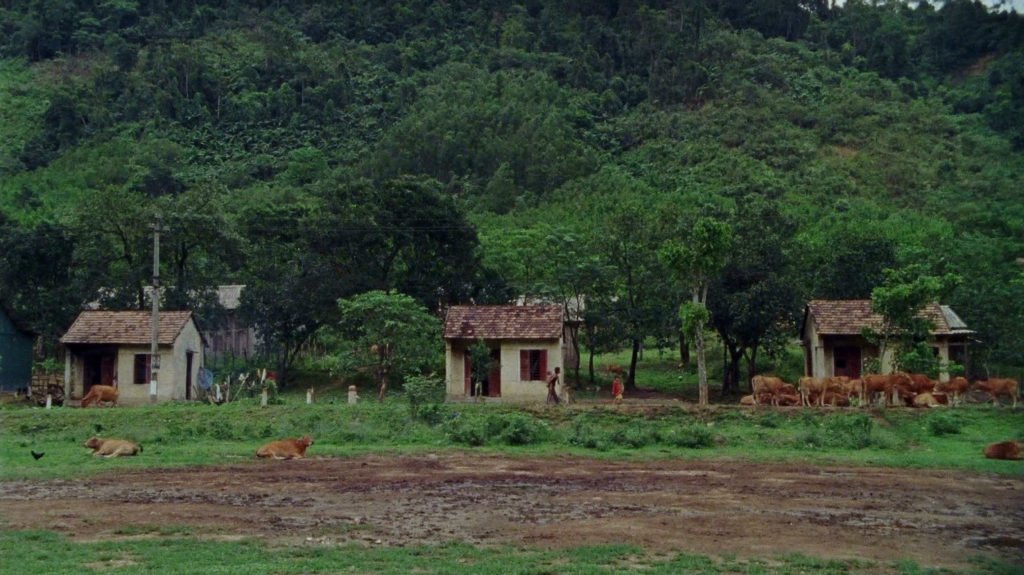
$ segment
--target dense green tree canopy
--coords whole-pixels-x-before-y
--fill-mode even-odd
[[[151,272],[151,224],[159,213],[168,227],[161,271],[173,305],[203,307],[214,284],[246,283],[245,309],[287,361],[320,326],[338,322],[336,301],[372,290],[403,292],[432,312],[453,302],[500,302],[523,294],[589,302],[584,313],[608,327],[592,333],[592,346],[619,345],[676,332],[685,278],[673,280],[655,254],[675,223],[700,213],[728,224],[736,240],[709,281],[710,325],[739,351],[764,349],[808,297],[870,297],[893,268],[964,277],[946,297],[977,334],[976,357],[992,368],[1024,365],[1018,311],[1024,309],[1020,258],[1024,256],[1024,19],[970,0],[847,2],[764,0],[505,2],[410,2],[406,0],[297,3],[228,0],[171,2],[11,0],[0,12],[0,300],[41,334],[59,336],[82,303],[104,298],[107,305],[141,307]]]

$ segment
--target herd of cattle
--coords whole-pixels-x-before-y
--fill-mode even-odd
[[[911,374],[898,372],[890,374],[874,374],[855,379],[843,376],[827,377],[801,377],[795,386],[773,376],[757,375],[752,378],[752,394],[743,397],[739,403],[746,405],[801,406],[850,406],[855,398],[860,406],[870,406],[880,402],[884,406],[933,407],[941,405],[957,405],[962,403],[966,394],[971,391],[980,392],[994,403],[998,403],[1003,396],[1011,399],[1013,407],[1017,405],[1019,394],[1018,380],[1007,378],[993,378],[975,381],[971,386],[964,377],[955,377],[947,381],[935,381],[923,374]]]

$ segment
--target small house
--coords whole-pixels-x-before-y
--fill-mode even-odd
[[[0,305],[0,391],[6,391],[15,392],[27,389],[31,383],[33,360],[33,349],[34,339],[33,335],[21,327],[13,320],[4,307]]]
[[[452,398],[486,397],[514,401],[545,401],[547,394],[546,380],[548,372],[563,366],[563,311],[561,306],[543,305],[529,306],[498,305],[494,306],[452,306],[447,313],[444,326],[447,395]],[[490,356],[487,374],[478,385],[472,379],[471,347],[482,341],[487,346]]]
[[[65,397],[79,401],[93,385],[116,385],[119,389],[119,404],[148,404],[151,372],[152,314],[148,311],[96,311],[82,312],[61,339],[67,351],[65,365]],[[195,399],[199,372],[203,364],[203,340],[191,311],[160,311],[159,316],[158,335],[159,367],[157,373],[157,401]]]
[[[884,317],[873,311],[871,299],[853,300],[812,300],[806,304],[801,330],[805,362],[804,374],[816,377],[841,376],[857,378],[864,374],[867,361],[880,358],[880,372],[885,373],[893,372],[894,358],[892,349],[884,350],[884,357],[879,357],[881,350],[862,335],[865,329],[881,329]],[[966,366],[968,360],[967,339],[972,332],[950,307],[935,303],[925,306],[918,315],[932,323],[928,344],[942,363],[952,361]],[[948,373],[941,373],[939,379],[948,380]]]

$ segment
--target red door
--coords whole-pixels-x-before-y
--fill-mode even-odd
[[[833,350],[834,363],[834,376],[846,376],[852,379],[860,378],[861,372],[861,348],[853,346],[837,347]]]
[[[491,397],[501,397],[501,380],[500,357],[500,350],[496,349],[490,350],[491,368],[488,375],[488,395]]]

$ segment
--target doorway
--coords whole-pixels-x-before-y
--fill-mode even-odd
[[[855,380],[861,376],[861,348],[854,346],[835,347],[833,351],[834,365],[834,370],[833,372],[835,376],[845,376]]]

